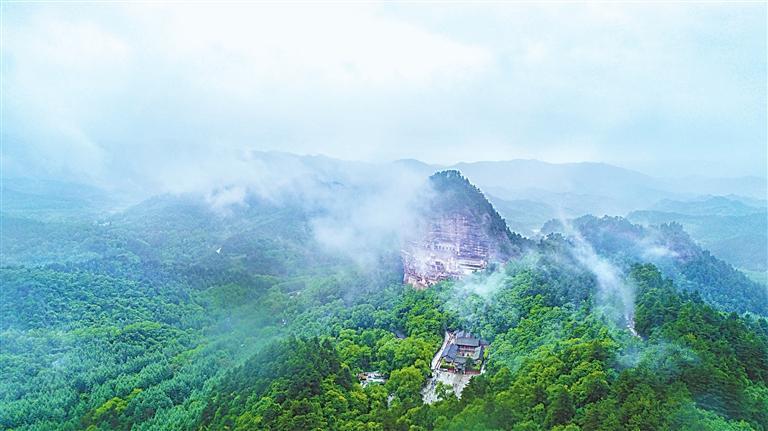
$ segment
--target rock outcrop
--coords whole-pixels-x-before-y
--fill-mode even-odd
[[[503,262],[521,253],[524,238],[510,232],[503,220],[481,192],[457,171],[450,170],[437,173],[430,177],[431,194],[425,201],[419,218],[421,222],[413,234],[405,240],[401,251],[404,270],[404,282],[419,287],[426,287],[442,280],[460,278],[475,271],[484,269],[493,262]]]

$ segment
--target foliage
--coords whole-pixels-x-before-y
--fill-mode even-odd
[[[15,219],[14,233],[2,247],[2,308],[0,312],[0,428],[18,430],[247,430],[504,430],[768,430],[768,324],[749,286],[727,266],[692,244],[675,225],[653,231],[685,260],[642,265],[633,238],[643,238],[647,231],[618,219],[584,219],[583,233],[599,252],[627,270],[626,284],[636,287],[634,323],[639,337],[596,312],[597,279],[574,260],[567,237],[554,234],[535,245],[535,252],[461,282],[444,282],[423,291],[402,285],[392,256],[384,256],[378,268],[360,268],[351,262],[325,254],[309,238],[305,215],[260,203],[227,216],[213,214],[193,203],[159,198],[112,217],[109,225],[91,225],[83,221]],[[458,398],[446,386],[437,386],[440,401],[426,406],[421,392],[430,374],[430,363],[447,330],[469,329],[490,342],[484,374],[474,377]],[[380,371],[388,381],[362,387],[354,376],[363,371]],[[722,310],[753,311],[741,314]]]

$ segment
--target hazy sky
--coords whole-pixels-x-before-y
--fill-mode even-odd
[[[360,160],[415,158],[434,163],[527,158],[556,162],[604,161],[658,175],[766,175],[766,3],[716,4],[446,4],[422,3],[374,4],[163,4],[34,3],[5,4],[3,8],[3,163],[6,173],[56,174],[108,181],[117,177],[137,181],[166,171],[179,178],[205,171],[225,171],[242,160],[249,149],[278,150]]]

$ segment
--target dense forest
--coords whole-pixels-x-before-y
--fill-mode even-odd
[[[766,77],[768,1],[498,1],[0,0],[0,431],[768,431],[768,114]]]
[[[397,253],[383,252],[376,267],[363,268],[346,258],[330,253],[312,239],[305,211],[258,201],[222,217],[194,199],[165,196],[95,220],[76,213],[61,217],[3,214],[4,231],[0,336],[0,428],[11,430],[542,430],[768,430],[768,330],[763,299],[753,291],[757,285],[686,239],[681,226],[667,225],[648,230],[617,218],[586,218],[572,222],[581,239],[560,232],[526,242],[526,255],[461,280],[443,282],[422,291],[402,284]],[[421,392],[431,372],[430,363],[447,330],[470,329],[489,342],[487,368],[457,396],[449,387],[438,387],[439,401],[425,405]],[[616,266],[622,284],[632,293],[630,322],[606,311],[600,277],[580,259],[575,241],[587,241],[603,261]],[[686,259],[642,255],[637,244],[648,245],[649,237]],[[361,386],[356,374],[376,370],[387,382]]]
[[[657,225],[674,222],[680,223],[690,235],[700,241],[704,247],[717,256],[735,265],[749,270],[765,272],[768,268],[768,251],[765,246],[768,241],[768,215],[764,209],[749,207],[745,205],[737,206],[738,201],[712,198],[693,208],[661,207],[664,211],[656,210],[634,211],[626,216],[631,221],[648,225]],[[726,201],[722,206],[712,208],[712,202]],[[727,204],[726,208],[721,208]]]

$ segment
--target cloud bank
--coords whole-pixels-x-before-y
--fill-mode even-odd
[[[6,174],[65,177],[107,185],[169,191],[222,187],[234,176],[249,176],[251,150],[276,150],[373,161],[411,157],[441,163],[487,159],[538,158],[555,162],[597,160],[650,169],[651,173],[765,174],[765,5],[661,4],[492,5],[328,4],[170,4],[16,3],[3,5],[3,167]]]

